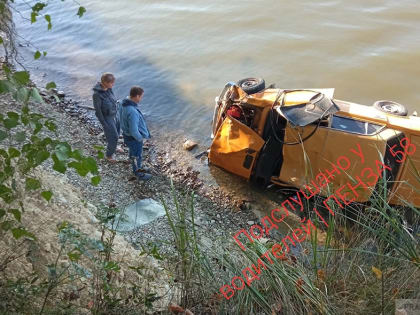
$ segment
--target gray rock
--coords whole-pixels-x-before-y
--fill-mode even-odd
[[[198,145],[197,143],[191,140],[188,140],[184,142],[183,147],[185,150],[190,151]]]

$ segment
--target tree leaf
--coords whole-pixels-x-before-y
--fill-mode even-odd
[[[80,6],[78,10],[77,14],[79,17],[80,18],[83,16],[86,11],[86,9],[82,6]]]
[[[104,150],[105,149],[104,146],[99,145],[95,145],[92,147],[96,150]]]
[[[35,135],[39,133],[39,130],[40,132],[43,126],[40,122],[36,122],[35,124],[35,128],[33,132],[34,134]]]
[[[2,221],[1,228],[5,231],[11,230],[10,229],[12,226],[13,221],[4,221],[3,223]]]
[[[5,119],[3,122],[4,125],[7,129],[11,129],[17,126],[18,125],[18,121],[14,119]]]
[[[42,2],[37,2],[36,4],[32,6],[32,10],[33,12],[37,12],[37,13],[44,9],[45,8],[47,4]]]
[[[7,132],[6,132],[2,130],[0,130],[0,141],[2,141],[8,137],[8,136]]]
[[[15,112],[14,112],[10,111],[12,112],[7,112],[7,114],[8,118],[16,120],[20,119],[19,118],[19,114]]]
[[[44,124],[44,126],[46,126],[48,130],[53,131],[53,132],[56,131],[57,127],[55,123],[50,120],[47,120]]]
[[[4,149],[0,149],[0,156],[5,157],[3,158],[8,159],[9,158],[7,153]]]
[[[81,253],[77,251],[73,251],[75,252],[71,252],[67,254],[70,260],[76,262],[80,259],[81,255]]]
[[[47,22],[48,22],[48,27],[47,25],[48,30],[51,30],[52,26],[51,20],[51,16],[47,14],[44,16],[44,17]]]
[[[33,100],[39,103],[43,103],[43,99],[39,93],[38,89],[36,88],[32,88],[31,91],[31,95],[30,95]]]
[[[50,191],[44,191],[40,193],[42,194],[41,195],[45,200],[50,201],[50,200],[52,197],[53,193]]]
[[[0,94],[5,93],[13,92],[14,91],[14,87],[12,83],[10,81],[6,80],[0,80]]]
[[[30,77],[29,72],[25,71],[18,71],[13,74],[13,79],[18,83],[22,85],[25,85],[29,83],[29,81]]]
[[[24,102],[26,103],[29,99],[30,96],[29,91],[26,87],[21,87],[16,91],[14,96],[15,98],[16,99],[22,102]]]
[[[11,74],[11,70],[10,69],[7,65],[6,63],[3,63],[2,67],[4,72],[8,75],[9,74]]]
[[[22,132],[18,132],[15,134],[15,138],[17,142],[21,142],[20,143],[25,141],[26,139],[26,135],[24,131],[20,131]]]
[[[375,275],[377,279],[382,279],[382,271],[379,269],[373,266],[371,267],[372,269],[372,271]]]
[[[21,153],[20,152],[20,151],[15,148],[11,147],[9,147],[8,151],[10,159],[11,158],[19,157]]]
[[[31,24],[36,22],[36,18],[38,14],[35,12],[31,12]]]
[[[69,163],[68,162],[68,166],[75,169],[79,175],[83,177],[87,175],[89,171],[89,169],[84,166],[83,162],[77,162],[73,161]]]
[[[92,157],[87,157],[83,162],[85,168],[86,168],[93,174],[97,174],[98,172],[98,170],[96,162]]]
[[[41,145],[43,146],[47,146],[53,143],[53,140],[51,138],[47,137],[45,138],[41,141]]]
[[[118,264],[118,263],[110,261],[109,261],[104,265],[104,269],[107,270],[119,271],[120,269],[119,265]]]
[[[13,228],[12,231],[13,237],[16,239],[18,239],[24,236],[34,239],[35,239],[35,236],[31,233],[30,233],[23,228]]]
[[[53,166],[53,170],[54,170],[58,172],[63,174],[65,173],[67,168],[65,163],[61,161],[57,158],[56,154],[54,153],[52,156],[52,158],[54,162]]]
[[[43,51],[43,55],[44,57],[48,54],[47,53],[46,51]]]
[[[46,88],[47,90],[52,89],[57,87],[55,83],[56,82],[49,82],[48,84],[47,82]]]
[[[39,165],[49,158],[50,154],[48,151],[44,150],[40,151],[37,151],[35,158],[37,165]]]
[[[12,214],[13,214],[13,215],[18,222],[21,222],[21,212],[17,209],[9,209],[8,212]]]
[[[78,161],[82,161],[83,159],[83,154],[81,150],[77,149],[71,152],[71,157],[77,160]]]
[[[21,112],[26,115],[30,114],[29,113],[29,108],[26,104],[24,107],[23,105]]]
[[[91,178],[91,183],[93,186],[97,186],[100,182],[101,181],[101,177],[99,176],[95,176]]]
[[[39,180],[32,178],[26,178],[25,185],[25,189],[29,191],[33,190],[37,190],[37,189],[41,188],[41,184]]]
[[[40,51],[36,51],[34,55],[34,59],[36,60],[40,58],[41,56],[41,52]]]
[[[67,161],[71,152],[71,147],[66,143],[60,143],[56,145],[55,149],[55,153],[57,157],[60,161]]]

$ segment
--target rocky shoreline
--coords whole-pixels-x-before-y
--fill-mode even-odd
[[[121,209],[141,199],[151,198],[159,202],[162,198],[172,206],[171,179],[178,194],[187,190],[195,195],[196,226],[200,234],[204,234],[211,239],[223,237],[228,239],[230,234],[235,232],[258,220],[255,214],[249,210],[249,200],[234,197],[231,193],[222,191],[219,187],[206,185],[199,177],[199,172],[190,165],[178,165],[176,158],[159,146],[159,137],[146,141],[145,148],[144,166],[150,169],[154,175],[151,181],[143,182],[138,182],[132,174],[128,159],[128,150],[123,145],[124,153],[116,155],[118,163],[112,164],[103,160],[99,162],[99,171],[102,179],[100,184],[96,187],[89,184],[89,180],[79,176],[74,172],[69,172],[67,176],[71,183],[80,189],[86,201],[95,205],[113,206]],[[90,155],[95,155],[94,145],[105,145],[104,137],[100,126],[90,110],[79,106],[80,102],[65,97],[65,92],[49,91],[40,88],[40,93],[44,100],[44,104],[33,104],[31,110],[42,114],[53,119],[58,126],[57,131],[59,138]],[[135,246],[141,239],[151,242],[165,240],[170,243],[173,237],[164,215],[130,233],[126,236]],[[15,104],[7,104],[3,111],[12,110]],[[181,143],[179,143],[180,150],[184,150]],[[201,162],[205,163],[206,158],[202,157]]]

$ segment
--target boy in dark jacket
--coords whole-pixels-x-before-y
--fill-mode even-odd
[[[144,172],[141,167],[142,161],[143,139],[148,139],[151,137],[143,115],[138,108],[138,104],[142,99],[144,92],[142,88],[137,86],[131,88],[129,97],[123,100],[122,105],[120,108],[120,122],[125,144],[128,146],[130,158],[132,162],[132,169],[137,178],[141,180],[147,180],[151,178],[151,174]]]
[[[103,128],[107,143],[106,157],[109,161],[114,162],[113,155],[117,148],[117,144],[120,130],[118,118],[117,101],[112,89],[115,82],[115,78],[113,74],[109,73],[104,73],[101,78],[101,81],[96,84],[93,89],[93,103],[95,110],[96,117],[97,117]]]

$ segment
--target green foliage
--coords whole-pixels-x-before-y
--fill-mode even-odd
[[[53,163],[53,169],[64,174],[69,167],[76,169],[78,174],[85,176],[89,174],[93,175],[92,180],[92,185],[98,185],[100,181],[96,160],[89,156],[85,156],[81,150],[73,150],[67,142],[60,141],[45,135],[45,133],[54,133],[57,127],[53,121],[40,114],[30,112],[29,107],[25,105],[20,112],[10,111],[0,117],[0,140],[3,148],[0,148],[0,197],[9,207],[2,209],[0,223],[3,231],[11,231],[14,238],[18,239],[24,236],[29,238],[34,237],[22,225],[23,205],[19,210],[15,205],[22,200],[26,193],[39,193],[40,198],[50,201],[53,193],[47,190],[42,191],[42,184],[39,178],[32,175],[32,170],[50,159]],[[13,76],[22,83],[28,78],[23,73]],[[17,182],[24,179],[24,187],[20,187]],[[43,131],[43,136],[38,136]],[[10,137],[13,132],[14,136]]]
[[[32,178],[27,177],[25,186],[26,190],[30,191],[32,190],[36,190],[40,188],[41,188],[41,184],[39,180]]]
[[[197,295],[199,291],[202,295],[202,289],[204,285],[201,281],[201,274],[204,256],[199,249],[195,227],[194,206],[194,193],[185,192],[182,196],[178,196],[172,181],[171,186],[174,208],[174,212],[170,211],[170,208],[163,198],[161,198],[168,222],[174,236],[174,242],[176,250],[175,262],[177,267],[176,270],[176,278],[180,279],[182,296],[181,295],[182,305],[187,306],[192,304],[191,298]]]
[[[91,178],[91,184],[95,186],[99,185],[100,181],[101,181],[101,177],[99,176],[95,176]]]
[[[47,25],[48,30],[51,30],[52,26],[51,20],[51,16],[47,14],[47,15],[44,16],[45,19],[48,23],[48,27]]]
[[[24,236],[25,236],[31,239],[35,239],[35,237],[32,233],[28,232],[25,228],[19,227],[17,228],[13,228],[11,229],[13,236],[15,239],[19,239]]]
[[[41,52],[37,51],[36,51],[34,55],[34,59],[36,60],[40,58],[41,56]]]
[[[21,222],[21,212],[17,209],[9,209],[9,211],[8,212],[12,214],[13,214],[13,215],[18,222]]]
[[[79,17],[80,18],[83,16],[86,11],[86,9],[82,6],[80,6],[78,10],[77,14]]]
[[[18,71],[13,73],[12,77],[15,81],[17,83],[21,85],[26,85],[29,83],[29,79],[30,77],[28,72],[26,71]]]
[[[50,201],[53,195],[54,194],[50,191],[45,191],[41,192],[41,195],[45,200]]]
[[[8,133],[6,131],[0,130],[0,142],[7,138],[8,137]]]
[[[56,88],[56,84],[53,82],[49,82],[48,84],[47,82],[46,89],[50,90],[48,89],[51,89]]]

